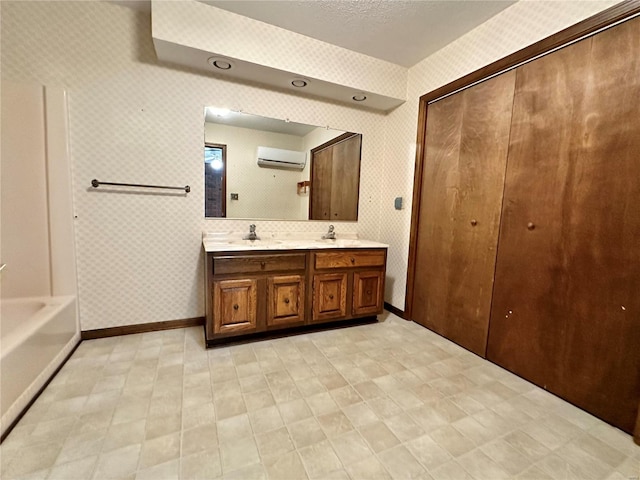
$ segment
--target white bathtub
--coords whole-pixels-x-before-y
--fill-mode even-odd
[[[7,299],[0,301],[0,410],[1,414],[0,429],[3,434],[51,376],[78,342],[80,338],[76,320],[76,300],[74,296],[58,296],[60,297]]]

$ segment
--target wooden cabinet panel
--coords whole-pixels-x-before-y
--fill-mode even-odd
[[[279,271],[294,270],[304,270],[306,266],[306,254],[300,254],[256,255],[250,256],[230,256],[214,257],[213,262],[213,271],[215,275],[219,275],[241,273],[249,273]]]
[[[347,273],[336,273],[334,274],[315,274],[313,280],[313,321],[336,319],[346,316],[347,294]]]
[[[242,279],[244,280],[226,280],[214,282],[213,291],[214,326],[214,333],[249,332],[256,329],[257,309],[257,280]]]
[[[412,314],[414,320],[480,355],[485,356],[490,313],[495,258],[500,220],[515,78],[515,72],[511,71],[429,105],[424,163],[424,178],[421,194]]]
[[[347,268],[352,267],[362,267],[381,266],[385,264],[385,251],[381,250],[365,250],[361,251],[350,251],[346,252],[342,251],[320,252],[314,254],[316,269]]]
[[[352,315],[358,315],[375,314],[379,313],[383,310],[384,282],[384,273],[381,271],[366,271],[362,272],[355,272],[353,282],[353,300]]]
[[[640,193],[640,118],[637,111],[640,100],[640,19],[635,19],[518,68],[510,147],[487,357],[494,361],[630,433],[635,425],[640,393],[640,295],[640,210],[636,206]]]
[[[304,322],[305,300],[304,277],[300,275],[292,275],[290,276],[278,276],[268,278],[268,290],[267,294],[268,308],[267,325],[270,326]]]

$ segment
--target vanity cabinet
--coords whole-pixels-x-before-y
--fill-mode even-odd
[[[383,310],[384,286],[384,278],[386,259],[386,249],[372,249],[370,250],[358,250],[314,252],[312,265],[313,271],[313,302],[312,321],[316,322],[345,319],[377,314]]]
[[[269,329],[274,329],[303,324],[306,304],[305,289],[305,276],[307,261],[307,253],[288,253],[266,254],[241,251],[241,252],[207,254],[206,334],[208,340],[213,339],[259,332]]]
[[[261,251],[226,251],[206,252],[206,339],[208,346],[221,339],[268,331],[374,316],[383,311],[386,248],[360,248],[346,249],[325,249]]]

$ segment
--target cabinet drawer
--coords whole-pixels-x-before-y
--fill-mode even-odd
[[[213,274],[217,275],[241,273],[249,273],[294,270],[304,270],[306,266],[306,254],[285,254],[283,255],[267,255],[245,256],[226,256],[213,258]]]
[[[328,252],[319,252],[314,254],[315,258],[315,269],[321,269],[355,267],[360,267],[383,266],[385,262],[385,254],[383,250],[372,250],[370,251]]]

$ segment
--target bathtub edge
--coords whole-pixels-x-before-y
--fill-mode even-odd
[[[54,360],[36,379],[32,384],[32,388],[26,389],[5,414],[0,421],[1,425],[0,444],[4,441],[19,422],[75,352],[82,342],[80,332],[76,332],[66,345],[58,354]],[[39,384],[44,379],[46,379],[39,388],[35,385]],[[31,398],[25,403],[25,398]],[[63,359],[58,364],[59,358]],[[9,424],[5,429],[5,423]],[[20,404],[24,404],[22,408]],[[18,413],[13,413],[18,410]]]

